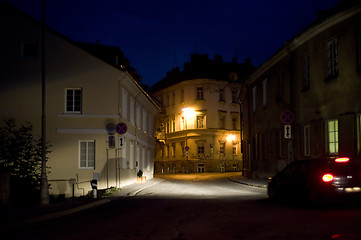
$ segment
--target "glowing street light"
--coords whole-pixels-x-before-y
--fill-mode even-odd
[[[182,108],[183,113],[186,118],[189,118],[195,115],[196,112],[195,111],[193,108],[185,107],[187,108]]]
[[[236,136],[232,134],[228,135],[226,138],[227,142],[231,142],[235,140],[236,138]]]

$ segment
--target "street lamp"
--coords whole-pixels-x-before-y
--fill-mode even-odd
[[[234,134],[231,134],[226,137],[227,142],[230,142],[235,141],[236,137]]]

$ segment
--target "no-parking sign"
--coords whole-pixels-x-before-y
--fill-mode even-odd
[[[280,116],[280,118],[283,124],[292,124],[295,119],[295,117],[293,113],[293,112],[286,110],[282,112]]]
[[[126,133],[127,131],[127,125],[125,123],[121,122],[117,124],[115,128],[116,132],[121,135]]]

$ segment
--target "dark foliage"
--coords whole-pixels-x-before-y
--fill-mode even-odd
[[[16,200],[20,195],[30,197],[38,197],[40,189],[42,154],[41,139],[34,138],[33,134],[32,125],[29,123],[23,124],[18,127],[14,119],[10,118],[3,121],[4,124],[0,127],[0,172],[10,173],[11,177],[11,199]]]

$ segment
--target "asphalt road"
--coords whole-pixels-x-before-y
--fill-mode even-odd
[[[188,175],[168,177],[149,187],[137,192],[134,196],[122,197],[115,197],[107,204],[68,216],[36,224],[18,229],[10,234],[7,239],[150,239],[154,240],[163,239],[189,240],[200,239],[297,239],[361,239],[361,205],[329,205],[316,208],[293,204],[279,204],[268,202],[265,189],[247,186],[230,181],[227,177],[202,175]]]

